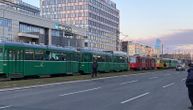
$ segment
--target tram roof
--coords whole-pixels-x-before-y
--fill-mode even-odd
[[[116,55],[124,56],[128,56],[127,53],[120,51],[114,51],[112,52]]]
[[[52,46],[48,46],[48,49],[53,50],[62,51],[66,51],[73,52],[77,51],[77,49],[72,47],[62,47]]]
[[[110,53],[117,56],[128,56],[127,53],[120,51],[104,51]]]
[[[0,42],[0,46],[8,46],[20,48],[27,48],[42,49],[47,49],[51,50],[64,51],[74,52],[78,50],[74,49],[76,48],[66,47],[67,48],[63,47],[52,46],[42,45],[32,44],[26,43],[16,42],[12,42],[2,41],[4,42]]]
[[[105,55],[109,55],[109,56],[113,54],[106,52],[97,50],[93,50],[85,48],[81,48],[83,49],[80,49],[80,52],[88,53],[99,54]]]
[[[46,49],[46,46],[44,45],[31,44],[27,43],[18,42],[14,42],[2,41],[4,42],[0,42],[0,46],[11,46],[15,47],[28,48],[35,48],[42,49]]]

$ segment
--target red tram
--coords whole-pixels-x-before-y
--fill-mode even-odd
[[[135,70],[146,70],[155,69],[156,67],[156,60],[153,58],[149,57],[135,56],[131,56],[130,59],[129,66],[130,64],[130,69]]]

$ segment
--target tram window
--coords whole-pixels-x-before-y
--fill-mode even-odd
[[[15,58],[14,51],[12,50],[8,50],[8,54],[7,59],[10,60],[14,60]]]
[[[4,48],[3,56],[4,60],[7,60],[8,53],[6,48],[5,50]]]
[[[141,63],[142,61],[142,59],[138,57],[136,61],[137,63]]]
[[[132,63],[136,63],[136,58],[130,57],[130,62]]]
[[[45,53],[44,51],[45,56],[45,60],[49,60],[50,56],[50,51],[46,51]]]
[[[113,62],[117,62],[116,57],[113,57]]]
[[[11,60],[11,55],[12,57],[11,53],[10,49],[9,51],[8,49],[7,52],[6,60]]]
[[[59,61],[66,61],[67,57],[68,56],[64,53],[60,52],[59,53],[55,53],[56,55],[52,57],[56,60]]]
[[[98,56],[98,62],[105,62],[105,57],[103,56]]]
[[[21,55],[23,53],[19,51],[21,50],[16,50],[14,51],[15,59],[16,60],[21,60]]]
[[[24,58],[24,53],[23,55],[24,51],[25,50],[21,50],[20,53],[20,60],[23,60]]]
[[[25,50],[25,60],[34,60],[34,51],[32,50]]]
[[[76,61],[80,61],[80,54],[76,53],[77,54],[74,54],[76,59],[74,60]]]
[[[72,53],[66,53],[67,55],[67,59],[66,57],[67,61],[71,61],[73,56],[72,57]]]
[[[66,53],[63,53],[62,57],[63,55],[63,61],[66,61],[68,56]]]
[[[111,62],[111,57],[110,56],[106,56],[106,62]]]
[[[127,63],[127,57],[123,57],[123,63]]]
[[[79,55],[80,54],[74,53],[71,54],[72,58],[72,61],[79,61],[80,58]]]
[[[121,63],[125,62],[124,61],[123,57],[119,57],[119,62]]]
[[[83,54],[82,58],[83,56],[83,61],[86,62],[91,62],[92,60],[91,55],[87,54]]]
[[[40,50],[36,50],[35,53],[35,60],[44,60],[44,51]]]
[[[62,54],[58,54],[57,57],[58,57],[58,61],[62,61],[63,59],[63,58]]]
[[[119,62],[121,63],[125,62],[124,61],[123,57],[119,57]]]
[[[117,55],[116,59],[119,64],[121,61],[120,57],[118,56]]]
[[[55,52],[51,52],[49,55],[49,60],[54,61],[58,61],[59,59],[59,55],[58,57],[59,53]]]

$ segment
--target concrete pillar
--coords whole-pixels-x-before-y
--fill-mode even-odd
[[[48,32],[48,45],[52,45],[52,32],[51,31],[53,30],[49,29]]]

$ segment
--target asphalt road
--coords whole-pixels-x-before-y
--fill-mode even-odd
[[[187,90],[184,83],[187,73],[185,72],[177,72],[174,70],[166,70],[162,71],[150,72],[149,73],[133,75],[108,78],[104,79],[90,80],[69,83],[61,84],[57,84],[30,88],[26,89],[0,90],[0,110],[189,110],[187,108],[190,104],[187,94]]]

